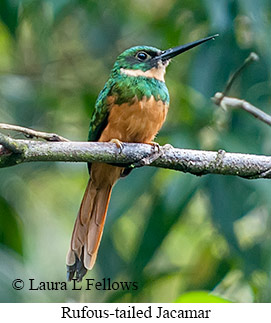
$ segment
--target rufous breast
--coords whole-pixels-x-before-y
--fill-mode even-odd
[[[108,123],[101,135],[99,141],[109,141],[112,139],[117,139],[124,142],[132,142],[149,143],[154,140],[154,138],[164,123],[168,110],[168,105],[160,100],[156,101],[152,95],[149,99],[143,96],[142,100],[138,100],[135,98],[133,103],[123,103],[119,105],[115,104],[113,96],[108,98],[108,102],[112,102],[110,106],[110,110],[108,119]]]

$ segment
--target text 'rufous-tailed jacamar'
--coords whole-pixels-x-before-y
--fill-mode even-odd
[[[205,42],[212,39],[218,35],[214,35],[197,41],[163,51],[149,46],[137,46],[126,50],[118,56],[110,75],[109,79],[100,93],[96,102],[94,111],[91,119],[88,140],[92,141],[109,142],[107,141],[144,143],[151,144],[164,122],[168,111],[169,103],[169,95],[164,78],[166,68],[171,58]],[[126,168],[96,162],[88,165],[90,177],[78,214],[74,227],[71,242],[66,261],[69,281],[76,273],[76,279],[80,281],[87,271],[94,266],[103,231],[108,206],[112,188],[116,181],[130,172]]]

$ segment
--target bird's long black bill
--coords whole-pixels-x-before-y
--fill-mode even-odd
[[[215,38],[216,37],[220,35],[216,34],[212,36],[211,36],[183,45],[172,48],[169,49],[164,51],[157,57],[156,58],[160,59],[163,61],[167,60],[176,56],[197,46],[201,44],[210,40],[214,40]]]

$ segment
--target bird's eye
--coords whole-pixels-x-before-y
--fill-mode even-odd
[[[149,56],[146,52],[142,51],[141,51],[136,54],[136,58],[141,61],[145,61]]]

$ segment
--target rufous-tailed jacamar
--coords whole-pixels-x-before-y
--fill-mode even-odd
[[[104,142],[130,142],[151,144],[164,122],[168,111],[169,103],[169,94],[164,79],[165,71],[170,59],[217,36],[215,35],[197,41],[163,51],[153,47],[145,46],[137,46],[126,50],[119,55],[114,65],[109,78],[97,99],[90,124],[88,141]],[[116,181],[130,172],[124,167],[119,167],[95,162],[88,165],[90,177],[76,220],[66,261],[69,281],[76,273],[76,279],[80,281],[87,271],[93,268],[96,259],[105,221],[112,188]]]

